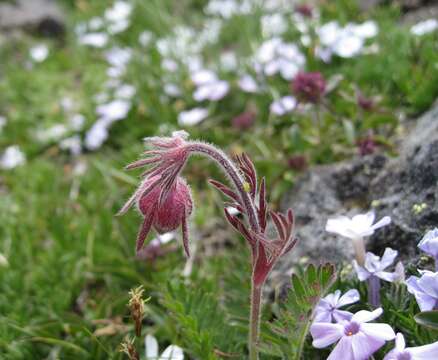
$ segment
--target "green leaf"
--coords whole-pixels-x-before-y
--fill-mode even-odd
[[[418,324],[435,330],[438,330],[438,310],[433,310],[435,311],[429,311],[423,312],[416,314],[414,318]]]
[[[304,346],[308,331],[312,321],[314,310],[316,306],[332,285],[336,278],[335,268],[332,264],[319,265],[321,266],[310,265],[303,271],[298,274],[293,274],[291,278],[291,286],[286,301],[278,305],[280,309],[277,314],[277,320],[269,325],[270,334],[263,334],[263,340],[260,347],[260,351],[275,357],[280,357],[284,359],[298,360],[302,358]]]

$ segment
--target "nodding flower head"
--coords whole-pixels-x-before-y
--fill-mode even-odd
[[[254,124],[256,115],[253,111],[247,111],[242,113],[234,118],[233,117],[232,124],[233,128],[237,129],[238,130],[245,130],[249,128]]]
[[[144,221],[137,236],[137,252],[141,249],[147,236],[153,227],[160,234],[174,230],[182,225],[183,240],[185,251],[189,256],[187,218],[191,214],[193,205],[190,189],[184,179],[179,175],[190,153],[185,148],[187,133],[183,132],[175,132],[171,138],[148,138],[144,140],[152,147],[144,153],[146,157],[128,165],[126,169],[134,169],[148,165],[152,166],[141,175],[144,179],[136,191],[120,210],[119,215],[123,214],[135,203],[144,217]]]
[[[292,92],[302,101],[312,103],[318,103],[324,95],[326,88],[326,82],[323,76],[320,72],[299,72],[296,76],[291,85]]]

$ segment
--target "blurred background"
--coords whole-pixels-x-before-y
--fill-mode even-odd
[[[389,158],[398,157],[400,144],[422,114],[430,109],[438,95],[438,6],[435,1],[407,0],[335,0],[331,1],[267,0],[99,0],[0,0],[0,354],[2,359],[95,359],[122,358],[117,348],[124,335],[133,329],[127,321],[128,290],[142,284],[150,298],[146,326],[163,344],[178,343],[195,359],[216,349],[233,354],[244,349],[248,267],[245,244],[229,230],[221,216],[222,198],[207,186],[207,177],[223,176],[204,159],[191,160],[185,173],[194,193],[196,210],[191,220],[195,258],[186,264],[178,234],[168,234],[145,258],[135,259],[134,245],[140,218],[134,211],[119,219],[113,215],[136,188],[139,173],[126,173],[123,166],[141,156],[144,136],[168,135],[182,128],[195,138],[214,143],[230,154],[248,153],[269,183],[269,196],[274,208],[278,209],[306,171],[322,165],[379,155]],[[200,343],[188,343],[184,330],[195,334]],[[414,199],[418,206],[425,202]]]

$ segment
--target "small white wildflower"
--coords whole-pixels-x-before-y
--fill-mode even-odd
[[[75,115],[71,116],[69,120],[70,126],[73,130],[78,131],[82,130],[86,120],[84,116],[81,114],[73,114]]]
[[[330,219],[327,221],[326,230],[328,232],[338,234],[347,238],[354,239],[361,238],[372,235],[376,229],[380,228],[387,225],[391,223],[391,218],[387,215],[377,222],[378,223],[373,224],[375,219],[375,211],[370,211],[370,212],[353,216],[351,219],[345,216],[340,216],[336,218]]]
[[[122,84],[117,88],[115,92],[115,96],[118,98],[126,99],[130,99],[134,96],[136,92],[136,88],[132,85],[128,84]]]
[[[20,149],[18,145],[13,145],[6,148],[6,149],[0,158],[0,168],[7,169],[12,169],[18,166],[19,166],[23,165],[26,161],[25,155],[24,154]]]
[[[80,155],[82,151],[81,139],[79,135],[76,135],[62,140],[59,144],[59,145],[62,150],[66,150],[68,151],[74,156]]]
[[[112,122],[113,121],[125,119],[131,107],[131,102],[126,100],[118,99],[105,104],[99,105],[96,109],[96,113],[101,117],[107,119]]]
[[[203,121],[208,115],[208,110],[204,108],[195,108],[190,110],[181,112],[178,116],[178,124],[181,126],[192,126],[197,124]]]
[[[420,22],[411,27],[410,31],[413,35],[420,36],[430,33],[438,29],[438,20],[436,19],[429,19]]]
[[[184,360],[183,350],[179,347],[175,345],[171,345],[167,347],[161,355],[159,355],[159,351],[158,342],[154,336],[150,335],[146,335],[145,340],[145,354],[146,360]]]
[[[96,32],[94,33],[88,33],[84,34],[79,37],[79,43],[83,45],[99,48],[105,47],[108,42],[109,38],[107,34],[105,33]]]
[[[143,31],[139,36],[139,42],[142,46],[146,47],[152,42],[153,36],[152,32],[148,31]]]
[[[280,13],[271,14],[262,16],[261,21],[261,26],[263,37],[268,38],[274,36],[282,35],[288,28],[288,24],[284,16]]]
[[[47,59],[47,58],[49,54],[49,49],[47,45],[43,44],[40,44],[35,46],[30,49],[30,57],[36,62],[42,62]]]
[[[109,133],[108,134],[108,129],[110,125],[109,121],[105,119],[98,119],[93,125],[87,132],[85,136],[85,145],[87,149],[91,150],[95,150],[101,147],[108,137]]]
[[[286,96],[274,101],[270,106],[270,112],[276,115],[280,116],[284,115],[293,111],[297,104],[297,100],[292,96]]]
[[[258,92],[259,88],[257,83],[254,78],[250,75],[246,74],[241,77],[238,82],[239,87],[245,92],[251,93],[255,93]]]
[[[167,83],[165,84],[163,89],[165,94],[171,97],[177,97],[181,95],[182,93],[180,89],[176,84],[172,83]]]

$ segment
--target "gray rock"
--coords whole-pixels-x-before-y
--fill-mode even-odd
[[[395,4],[399,5],[403,11],[410,11],[415,10],[433,3],[433,0],[390,0],[389,2]],[[387,0],[361,0],[359,3],[360,8],[365,11],[370,10],[376,6],[388,3]]]
[[[324,231],[327,219],[339,215],[351,216],[358,213],[363,213],[374,207],[378,219],[388,214],[393,220],[389,226],[377,230],[375,234],[367,240],[367,249],[381,255],[385,247],[389,246],[400,251],[401,259],[412,259],[417,253],[417,243],[426,230],[438,225],[438,102],[430,111],[421,117],[400,144],[398,157],[392,158],[380,154],[367,156],[336,164],[316,167],[312,169],[299,180],[297,184],[283,200],[281,206],[283,210],[290,207],[294,210],[296,218],[296,232],[299,242],[294,250],[283,258],[276,272],[282,273],[298,262],[305,255],[315,262],[351,260],[353,251],[350,241]]]
[[[58,37],[63,35],[65,31],[65,19],[62,11],[55,1],[51,0],[17,0],[12,2],[0,3],[0,30],[5,31],[10,31],[20,29],[37,33],[44,36]]]

